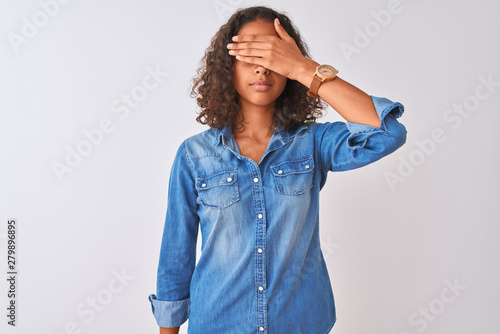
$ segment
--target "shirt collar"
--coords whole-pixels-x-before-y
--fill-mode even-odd
[[[232,136],[231,126],[227,125],[229,126],[226,126],[220,130],[216,130],[216,133],[214,143],[212,144],[213,146],[217,145],[222,142],[227,141],[227,139],[231,136]]]
[[[298,133],[307,128],[307,126],[305,125],[300,126],[288,131],[284,130],[283,131],[284,127],[282,123],[279,123],[276,127],[274,131],[274,136],[278,138],[275,138],[283,143],[283,144],[297,135]],[[232,128],[229,124],[220,130],[216,129],[215,139],[212,145],[215,146],[228,141],[229,138],[232,137]]]

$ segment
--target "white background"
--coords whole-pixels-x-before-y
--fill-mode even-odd
[[[54,7],[54,1],[3,0],[0,5],[0,259],[1,333],[158,333],[147,296],[156,291],[156,272],[165,212],[169,172],[178,145],[187,137],[207,128],[195,122],[197,104],[189,95],[190,81],[213,35],[237,8],[263,3],[289,15],[309,45],[314,60],[336,66],[341,77],[370,94],[404,103],[406,113],[399,119],[408,129],[407,143],[396,152],[362,169],[332,174],[322,192],[320,226],[323,253],[329,269],[339,317],[332,334],[493,333],[500,326],[499,220],[498,132],[500,87],[481,87],[480,77],[500,83],[499,6],[498,1],[402,1],[385,26],[378,25],[372,13],[388,8],[389,1],[281,1],[94,1],[74,0]],[[18,285],[16,329],[7,325],[6,238],[8,218],[18,219]],[[114,112],[111,105],[140,86],[149,66],[169,73],[128,115]],[[89,153],[58,179],[53,164],[64,164],[70,151],[85,147]],[[95,130],[107,118],[111,128],[96,145],[84,146],[87,140],[83,132]],[[361,46],[355,35],[366,28],[372,37],[350,57],[342,51],[341,45]],[[23,28],[36,19],[40,27],[20,44],[12,43],[13,37],[23,38]],[[320,122],[343,120],[331,107]],[[469,111],[466,117],[446,110],[465,103]],[[114,282],[114,272],[125,272],[129,279]],[[52,3],[52,16],[43,13],[42,3]],[[446,281],[462,286],[459,291],[448,290]],[[401,175],[391,186],[387,175]],[[96,298],[98,311],[91,311],[91,300]],[[437,130],[441,142],[430,142]],[[188,331],[185,322],[180,333]]]

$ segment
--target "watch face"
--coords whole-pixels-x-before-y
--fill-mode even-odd
[[[326,76],[333,76],[336,72],[336,71],[332,66],[328,65],[320,65],[318,69],[318,72],[323,75]]]

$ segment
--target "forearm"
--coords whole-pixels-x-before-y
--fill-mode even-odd
[[[346,120],[350,122],[364,124],[376,127],[380,127],[380,119],[373,104],[371,97],[363,91],[337,76],[334,80],[321,83],[317,94],[342,116]],[[316,68],[320,64],[315,61],[307,59],[299,69],[295,79],[304,85],[309,88]]]
[[[160,327],[160,334],[177,334],[179,333],[180,325],[179,327],[175,327],[169,328]]]

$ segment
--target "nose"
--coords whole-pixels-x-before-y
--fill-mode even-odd
[[[270,74],[270,70],[269,70],[266,68],[262,66],[257,66],[255,69],[255,73],[264,74]]]

